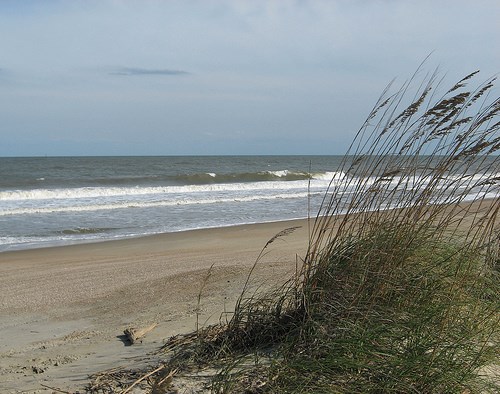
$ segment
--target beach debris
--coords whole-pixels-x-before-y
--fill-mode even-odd
[[[149,326],[144,327],[140,328],[128,328],[124,330],[124,333],[131,344],[133,344],[137,341],[144,337],[147,333],[151,331],[159,324],[155,323],[154,323]]]
[[[68,391],[62,390],[62,389],[50,386],[43,384],[39,384],[43,387],[52,390],[52,392],[53,394],[57,393],[70,394],[78,394],[79,392],[80,391],[73,392],[75,393]]]
[[[167,373],[164,373],[162,377],[152,383],[152,394],[161,393],[166,393],[169,388],[171,388],[172,382],[174,375],[178,372],[178,368],[176,368],[171,370]]]
[[[153,394],[163,394],[177,392],[172,383],[174,376],[178,371],[178,368],[172,369],[165,364],[161,364],[152,369],[148,368],[130,369],[125,366],[119,366],[90,376],[92,381],[86,388],[86,393],[92,393],[96,394],[109,393],[130,394],[140,392],[140,393],[147,392]]]
[[[45,372],[45,369],[37,366],[32,366],[32,369],[33,373],[37,374],[41,374]]]
[[[139,383],[146,379],[150,376],[165,368],[165,365],[162,365],[152,371],[145,374],[135,381],[133,383],[120,393],[121,394],[125,394],[128,392],[135,386]]]

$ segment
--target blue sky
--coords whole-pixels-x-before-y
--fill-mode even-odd
[[[279,154],[342,154],[384,87],[395,77],[401,83],[414,72],[424,58],[432,52],[426,66],[430,71],[438,66],[451,82],[479,68],[483,80],[499,72],[500,60],[500,2],[496,0],[318,0],[304,1],[130,0],[0,0],[0,156],[79,155]]]

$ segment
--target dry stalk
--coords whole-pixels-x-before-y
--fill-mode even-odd
[[[53,390],[53,392],[57,392],[67,394],[72,394],[71,392],[67,391],[57,388],[53,387],[40,383],[41,386],[47,388],[51,390]]]
[[[141,382],[146,379],[150,376],[156,373],[165,368],[165,365],[161,365],[161,366],[149,372],[141,377],[135,381],[128,387],[119,394],[125,394],[131,390],[134,387]]]

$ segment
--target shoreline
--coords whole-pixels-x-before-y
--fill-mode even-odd
[[[253,278],[254,287],[266,288],[283,282],[295,273],[297,255],[303,256],[307,250],[308,230],[307,219],[294,220],[193,230],[117,240],[12,251],[0,252],[0,285],[3,295],[0,301],[0,329],[3,335],[0,351],[0,386],[2,392],[15,393],[50,393],[42,384],[68,391],[82,390],[90,375],[126,363],[140,363],[146,353],[158,349],[167,337],[195,330],[197,319],[202,326],[218,322],[224,311],[230,312],[240,294],[250,269],[261,250],[272,237],[286,228],[302,226],[291,234],[269,245],[267,254],[257,265]],[[141,327],[158,322],[157,327],[144,338],[143,342],[132,346],[126,346],[122,331],[129,327]],[[196,304],[202,288],[201,305]]]
[[[316,215],[309,218],[305,217],[301,217],[289,219],[283,219],[255,222],[232,224],[217,226],[194,228],[190,228],[174,231],[170,231],[154,233],[127,236],[112,238],[108,238],[89,240],[77,240],[68,242],[60,241],[62,243],[58,243],[43,245],[36,245],[23,248],[2,249],[0,244],[0,256],[5,253],[21,252],[33,250],[40,250],[50,248],[56,248],[103,243],[110,242],[115,242],[132,240],[159,236],[163,236],[171,234],[186,233],[197,231],[214,230],[228,228],[234,228],[243,226],[247,226],[284,223],[291,222],[306,221],[310,220],[312,224],[316,218]]]

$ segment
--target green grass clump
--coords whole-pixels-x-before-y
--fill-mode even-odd
[[[488,382],[478,376],[478,369],[495,361],[494,335],[498,334],[498,298],[498,275],[490,276],[492,271],[484,265],[484,259],[478,254],[447,243],[442,244],[430,238],[418,237],[403,240],[390,228],[381,228],[374,233],[339,245],[321,258],[327,260],[309,279],[304,290],[308,305],[304,322],[285,338],[282,353],[284,358],[275,362],[270,370],[270,392],[320,392],[425,393],[462,392],[466,388],[478,393],[487,388]]]
[[[309,246],[300,273],[272,293],[248,295],[244,291],[229,322],[198,332],[195,343],[173,357],[172,365],[218,361],[219,372],[212,381],[211,391],[230,393],[465,393],[499,392],[500,377],[498,373],[500,312],[499,247],[500,175],[499,98],[492,99],[494,79],[468,91],[466,86],[477,73],[466,76],[442,95],[438,95],[439,82],[435,73],[424,77],[410,101],[405,101],[417,79],[413,78],[392,96],[386,90],[359,131],[341,166],[345,178],[333,180],[311,229]],[[277,236],[287,236],[287,230]]]

